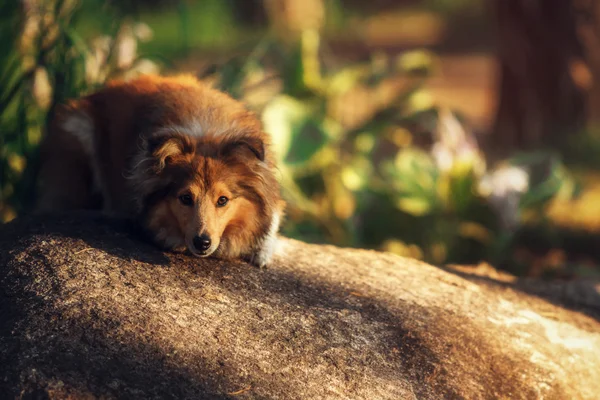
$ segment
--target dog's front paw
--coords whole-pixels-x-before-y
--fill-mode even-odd
[[[247,259],[251,264],[262,269],[267,267],[270,263],[278,247],[279,243],[276,233],[278,225],[279,217],[274,218],[274,222],[275,221],[272,225],[272,231],[267,234],[262,240],[260,244],[252,253]]]
[[[252,265],[259,268],[260,269],[266,269],[271,261],[271,257],[263,253],[265,252],[258,252],[245,257],[246,261]]]

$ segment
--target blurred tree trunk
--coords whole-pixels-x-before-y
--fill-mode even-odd
[[[237,19],[245,24],[252,26],[261,27],[267,22],[266,12],[263,5],[263,0],[235,0],[234,5],[235,5],[234,9],[236,13]]]
[[[495,151],[502,153],[514,149],[534,149],[542,145],[558,144],[564,135],[578,131],[583,127],[586,117],[585,94],[582,88],[575,84],[571,71],[574,62],[581,58],[582,52],[577,35],[574,11],[570,0],[495,0],[493,4],[497,23],[499,65],[501,77],[499,91],[499,99],[496,118],[491,139]]]
[[[586,85],[589,92],[589,117],[591,125],[597,130],[600,125],[600,2],[596,0],[573,0],[577,18],[578,35],[584,51],[584,54],[588,69],[588,73]]]

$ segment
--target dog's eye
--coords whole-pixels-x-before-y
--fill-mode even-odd
[[[217,205],[218,207],[222,207],[226,205],[228,201],[228,198],[224,196],[222,196],[218,198]]]
[[[179,200],[182,204],[186,206],[190,206],[193,205],[193,201],[194,203],[192,196],[188,194],[184,194],[179,196]]]

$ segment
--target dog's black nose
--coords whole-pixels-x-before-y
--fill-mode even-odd
[[[193,243],[195,248],[200,251],[205,251],[209,249],[211,245],[211,240],[209,236],[205,234],[201,234],[203,235],[197,236],[193,239]]]

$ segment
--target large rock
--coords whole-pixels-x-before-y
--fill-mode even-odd
[[[442,269],[389,254],[306,244],[292,240],[282,240],[282,250],[271,267],[262,271],[245,263],[195,259],[182,254],[163,254],[141,240],[123,221],[86,216],[22,219],[0,228],[0,392],[8,397],[41,398],[117,398],[406,399],[466,398],[471,399],[596,399],[600,397],[600,328],[597,289],[574,299],[566,286],[522,283]]]

